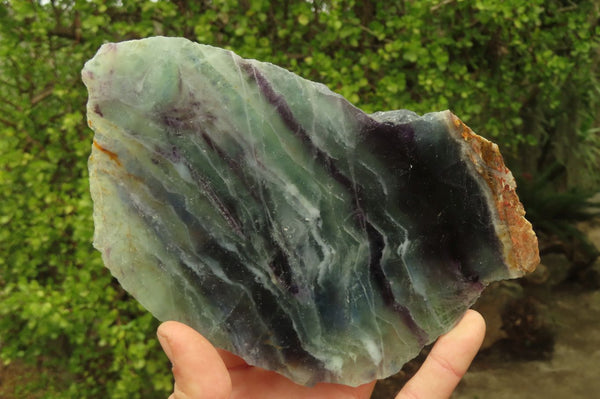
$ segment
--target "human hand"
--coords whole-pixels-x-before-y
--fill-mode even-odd
[[[337,384],[321,383],[310,388],[298,385],[277,373],[248,365],[239,357],[225,351],[214,348],[204,337],[191,328],[181,323],[170,321],[160,325],[157,332],[160,343],[173,365],[173,373],[175,380],[174,392],[169,399],[267,399],[275,398],[298,399],[369,399],[375,384],[373,381],[355,388]],[[440,399],[449,397],[464,374],[481,345],[485,331],[485,322],[479,313],[469,310],[453,330],[439,338],[424,363],[412,379],[411,378],[397,395],[395,399]]]

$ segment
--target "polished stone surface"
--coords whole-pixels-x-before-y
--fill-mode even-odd
[[[494,144],[476,135],[448,110],[420,116],[405,110],[366,114],[321,84],[308,81],[274,65],[241,58],[231,52],[182,39],[158,37],[103,46],[81,73],[89,91],[88,120],[95,133],[89,164],[95,226],[94,244],[101,252],[106,265],[125,288],[160,320],[179,320],[197,329],[216,345],[242,356],[248,363],[277,371],[306,386],[324,381],[355,385],[394,374],[424,346],[452,327],[490,281],[518,277],[534,268],[538,261],[537,242],[516,195],[514,181]]]

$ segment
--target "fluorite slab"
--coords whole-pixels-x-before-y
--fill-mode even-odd
[[[179,320],[198,330],[217,346],[238,354],[249,363],[284,374],[300,384],[310,385],[323,381],[355,385],[395,373],[424,346],[453,327],[490,281],[518,277],[533,269],[538,261],[537,242],[515,192],[515,183],[494,144],[476,135],[449,111],[420,115],[404,110],[366,114],[319,83],[310,82],[272,64],[243,59],[229,51],[175,38],[159,37],[102,46],[81,73],[89,92],[88,119],[95,134],[89,164],[95,226],[94,244],[101,252],[105,263],[122,285],[160,320]]]

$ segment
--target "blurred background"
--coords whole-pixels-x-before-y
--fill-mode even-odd
[[[485,346],[455,396],[459,398],[590,398],[600,391],[600,264],[597,260],[600,243],[600,88],[600,5],[597,1],[541,0],[410,0],[398,1],[286,0],[122,1],[80,0],[0,1],[0,398],[165,398],[172,387],[170,367],[155,338],[156,321],[118,286],[91,245],[93,226],[86,165],[92,138],[85,116],[86,93],[79,70],[103,43],[157,35],[180,36],[233,50],[243,57],[269,61],[310,79],[322,82],[367,112],[405,108],[421,113],[450,109],[476,132],[498,143],[519,184],[519,193],[541,242],[542,264],[531,277],[490,286],[476,306],[489,322]],[[378,384],[373,398],[390,398],[417,368],[424,355],[407,365],[398,375]]]

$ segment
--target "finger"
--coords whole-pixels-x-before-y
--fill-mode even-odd
[[[216,349],[222,359],[227,369],[230,370],[243,368],[247,368],[251,367],[240,357],[232,353],[222,349]]]
[[[229,398],[231,391],[231,381],[227,370],[216,349],[200,334],[184,324],[172,321],[168,321],[160,325],[157,331],[158,338],[165,352],[173,365],[173,373],[175,380],[173,399],[222,399]]]
[[[458,324],[449,332],[439,338],[425,361],[417,373],[407,383],[396,397],[396,399],[414,399],[421,398],[444,399],[449,398],[460,380],[464,375],[481,345],[485,334],[485,321],[477,311],[469,310]]]

